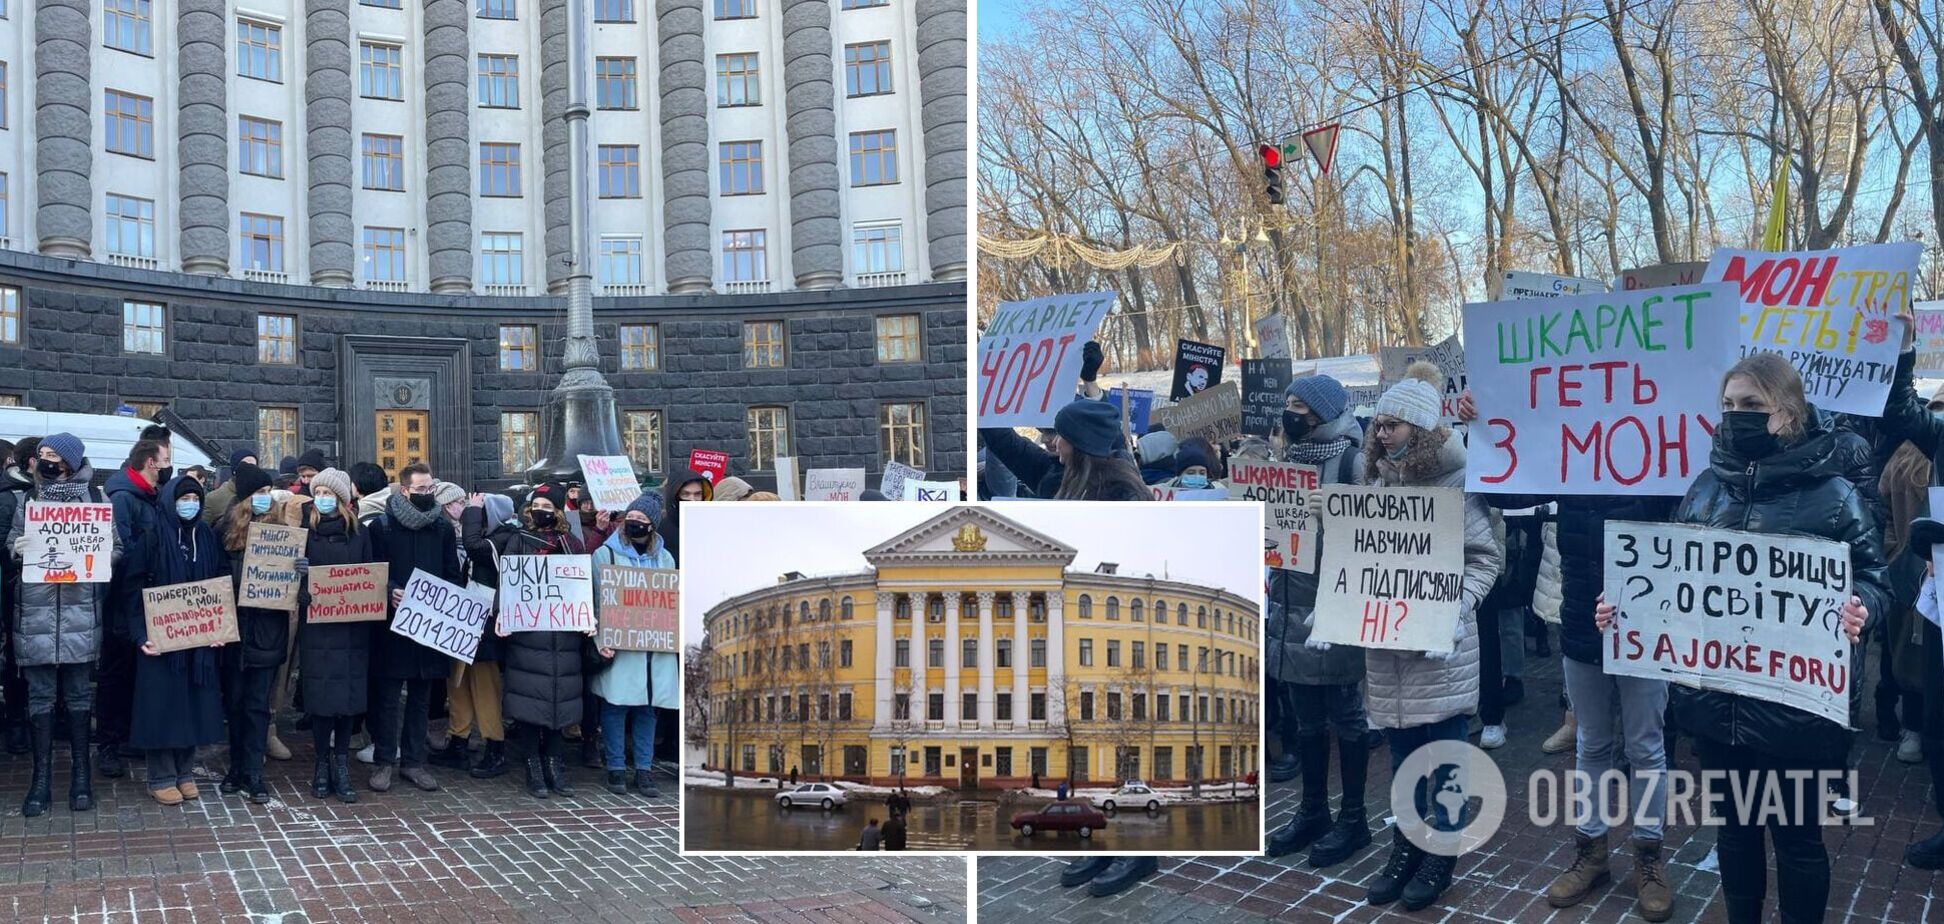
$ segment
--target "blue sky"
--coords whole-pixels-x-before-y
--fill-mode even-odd
[[[977,3],[978,37],[981,41],[1010,37],[1017,33],[1022,25],[1027,9],[1019,0],[981,0]]]

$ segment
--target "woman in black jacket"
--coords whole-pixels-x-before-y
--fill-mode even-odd
[[[349,745],[356,717],[367,712],[371,635],[367,622],[311,622],[310,584],[307,580],[299,599],[300,624],[298,646],[304,707],[311,719],[316,754],[312,787],[315,798],[335,797],[345,803],[355,803],[358,797],[350,782],[348,764]],[[301,525],[309,530],[304,569],[311,575],[328,566],[376,562],[380,558],[373,546],[371,532],[361,528],[356,516],[355,496],[348,474],[328,467],[311,478],[312,503],[303,508]]]
[[[1044,451],[1009,428],[981,428],[978,435],[985,448],[1018,477],[1021,484],[1034,486],[1037,497],[1048,499],[1122,501],[1152,501],[1153,494],[1143,481],[1138,468],[1128,455],[1116,405],[1102,401],[1079,399],[1063,407],[1055,416],[1053,452]]]
[[[219,660],[220,649],[235,646],[206,646],[161,653],[147,639],[146,620],[136,619],[130,627],[140,652],[134,670],[130,745],[147,751],[149,789],[155,800],[168,806],[199,797],[194,780],[194,751],[199,746],[216,742],[222,738],[224,721]],[[227,574],[231,564],[215,531],[200,519],[203,488],[195,479],[183,474],[166,483],[159,494],[170,511],[155,542],[152,587],[207,580]]]
[[[289,639],[289,618],[284,611],[237,605],[237,619],[240,643],[223,650],[224,706],[229,728],[230,766],[218,789],[226,794],[244,790],[252,803],[267,803],[271,796],[262,776],[271,716],[271,692],[278,669],[285,662]],[[236,496],[221,520],[224,548],[230,556],[230,574],[240,602],[248,528],[252,523],[277,522],[268,474],[248,464],[239,467],[234,477]]]
[[[1722,421],[1715,431],[1710,468],[1698,477],[1672,515],[1671,522],[1752,532],[1809,536],[1842,542],[1851,548],[1853,597],[1841,608],[1841,622],[1855,665],[1856,644],[1872,613],[1886,612],[1889,600],[1880,530],[1859,489],[1844,476],[1845,460],[1834,435],[1806,403],[1799,373],[1778,354],[1762,353],[1740,360],[1722,380]],[[1719,690],[1698,690],[1676,685],[1673,690],[1673,712],[1684,733],[1691,735],[1704,770],[1727,773],[1730,782],[1717,791],[1763,792],[1763,786],[1778,786],[1787,804],[1782,818],[1764,817],[1759,797],[1745,818],[1731,799],[1715,806],[1723,819],[1717,839],[1722,891],[1730,924],[1761,922],[1768,878],[1764,827],[1774,846],[1779,914],[1784,924],[1821,921],[1827,909],[1831,871],[1820,824],[1822,791],[1783,776],[1790,771],[1844,771],[1851,732],[1829,720],[1783,704]],[[1602,632],[1613,626],[1615,608],[1603,596],[1596,613]],[[1851,714],[1860,707],[1860,685],[1851,684]]]
[[[504,711],[508,717],[534,730],[535,748],[525,759],[528,792],[541,799],[551,794],[572,797],[575,791],[566,783],[562,755],[563,730],[582,720],[583,674],[583,642],[590,632],[554,631],[525,631],[508,634],[505,624],[496,619],[493,629],[503,639]],[[492,534],[502,538],[497,550],[500,557],[526,555],[586,555],[586,546],[570,532],[562,514],[565,486],[550,482],[535,489],[523,513],[521,530]]]

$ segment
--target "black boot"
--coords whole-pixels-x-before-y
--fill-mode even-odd
[[[547,786],[555,795],[566,797],[573,797],[575,793],[574,789],[567,784],[565,773],[565,765],[561,758],[555,757],[548,757],[543,759],[544,780]]]
[[[79,812],[91,810],[94,806],[91,759],[92,754],[91,741],[92,715],[86,711],[69,711],[69,718],[71,757],[71,772],[69,802],[71,811]]]
[[[526,781],[526,788],[529,794],[537,798],[548,798],[549,793],[541,758],[537,757],[529,757],[525,759]]]
[[[1944,829],[1929,838],[1911,843],[1906,849],[1905,856],[1906,863],[1917,869],[1930,870],[1944,869]],[[1926,737],[1923,742],[1925,762],[1931,778],[1931,796],[1934,810],[1944,815],[1944,742],[1936,738]]]
[[[605,767],[605,762],[602,754],[600,744],[591,730],[583,730],[583,736],[580,743],[580,762],[583,767],[591,769],[601,769]]]
[[[478,761],[470,770],[470,774],[473,778],[482,779],[497,777],[506,773],[509,768],[504,751],[504,745],[502,741],[487,740]]]
[[[1372,842],[1365,811],[1364,797],[1369,751],[1361,745],[1361,736],[1348,739],[1338,736],[1337,741],[1339,766],[1343,790],[1336,821],[1332,828],[1313,845],[1309,858],[1312,868],[1325,868],[1342,862]]]
[[[35,817],[46,813],[51,797],[52,745],[52,715],[50,713],[32,717],[30,730],[33,759],[33,768],[31,782],[22,806],[22,814],[26,817]]]
[[[618,795],[626,795],[628,791],[628,773],[624,770],[608,770],[606,778],[606,787],[609,792]]]
[[[242,788],[247,794],[248,800],[255,804],[266,804],[271,801],[271,794],[260,772],[245,775]]]
[[[1153,856],[1124,856],[1115,858],[1109,867],[1093,879],[1089,887],[1089,895],[1096,897],[1108,897],[1131,887],[1158,869],[1158,859]]]
[[[351,782],[348,763],[349,757],[347,753],[339,751],[332,754],[330,760],[330,785],[332,794],[342,803],[351,804],[359,800]]]
[[[645,770],[635,770],[634,775],[634,785],[638,795],[644,798],[659,798],[661,794],[658,787],[653,781],[651,771]]]
[[[1401,894],[1402,904],[1407,911],[1417,911],[1434,903],[1451,886],[1455,857],[1432,854],[1425,857],[1416,874],[1404,887]]]
[[[465,769],[470,762],[468,739],[458,735],[452,735],[445,747],[433,750],[428,758],[428,762],[440,766],[456,769]]]
[[[1299,736],[1295,750],[1300,763],[1303,786],[1302,800],[1296,816],[1286,825],[1271,833],[1267,852],[1269,856],[1280,856],[1305,849],[1329,829],[1328,782],[1329,738],[1324,734]]]
[[[332,771],[329,756],[325,754],[320,754],[315,757],[312,785],[312,792],[314,797],[320,799],[328,799],[332,794]]]
[[[19,755],[28,753],[30,749],[29,723],[23,717],[7,723],[5,735],[5,749],[8,754]]]
[[[112,742],[104,742],[99,744],[96,755],[95,769],[102,778],[119,779],[126,775],[126,764],[120,752],[120,744]]]
[[[1367,904],[1384,905],[1397,900],[1417,874],[1425,859],[1425,853],[1412,845],[1400,829],[1394,829],[1392,850],[1386,864],[1376,879],[1371,882],[1366,897]]]
[[[1068,863],[1061,876],[1061,885],[1070,888],[1088,883],[1108,869],[1116,858],[1109,856],[1098,856],[1080,859]]]

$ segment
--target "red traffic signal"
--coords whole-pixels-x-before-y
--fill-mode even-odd
[[[1259,146],[1259,151],[1266,167],[1271,169],[1278,168],[1282,165],[1282,155],[1280,149],[1276,145],[1264,143]]]

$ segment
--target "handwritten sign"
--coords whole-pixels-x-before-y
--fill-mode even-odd
[[[1149,429],[1155,394],[1152,390],[1122,386],[1105,391],[1105,400],[1122,412],[1130,432],[1137,435],[1145,435]]]
[[[238,605],[289,612],[297,611],[302,577],[296,569],[295,560],[305,556],[308,530],[302,528],[254,521],[247,527]]]
[[[901,499],[908,501],[933,502],[939,501],[956,502],[960,500],[959,484],[954,481],[914,481],[905,481]]]
[[[1615,287],[1617,291],[1628,291],[1699,284],[1705,281],[1707,262],[1679,262],[1652,265],[1628,269],[1621,272]]]
[[[1500,279],[1499,300],[1517,300],[1539,298],[1557,298],[1567,296],[1601,293],[1608,291],[1606,283],[1596,280],[1549,274],[1519,271],[1504,271]]]
[[[1470,381],[1478,414],[1467,455],[1467,486],[1474,491],[1559,494],[1683,494],[1708,463],[1722,377],[1735,360],[1737,294],[1731,285],[1713,284],[1551,299],[1478,303],[1465,306],[1462,320],[1467,341],[1479,346],[1468,355]]]
[[[231,578],[224,576],[200,581],[144,589],[144,613],[148,640],[160,653],[239,641],[234,593]]]
[[[1226,349],[1220,346],[1181,339],[1177,343],[1170,399],[1177,401],[1192,395],[1198,394],[1219,384],[1221,380]]]
[[[1783,704],[1849,727],[1851,647],[1841,628],[1840,609],[1852,592],[1851,547],[1827,540],[1669,524],[1609,521],[1605,525],[1605,596],[1617,609],[1616,626],[1607,634],[1604,667],[1607,674],[1661,679]]]
[[[1291,380],[1291,364],[1289,358],[1243,360],[1241,364],[1242,402],[1240,433],[1267,436],[1280,425],[1282,412],[1285,406],[1285,391]]]
[[[1919,302],[1914,306],[1916,363],[1915,376],[1919,378],[1944,379],[1944,301]]]
[[[307,614],[307,621],[320,624],[384,620],[387,616],[389,564],[385,562],[335,565],[312,565],[308,573],[310,604]]]
[[[811,469],[806,472],[803,499],[807,501],[859,501],[865,482],[865,471],[862,467],[841,469]]]
[[[775,458],[775,468],[777,493],[781,501],[795,501],[800,499],[800,491],[797,458],[784,456]]]
[[[500,627],[508,633],[539,631],[588,631],[597,627],[590,555],[507,555],[500,559],[498,616]]]
[[[1270,567],[1305,573],[1316,573],[1317,526],[1304,499],[1306,493],[1321,489],[1321,473],[1316,465],[1236,460],[1229,465],[1229,491],[1231,498],[1261,502],[1264,506],[1265,564]]]
[[[675,652],[679,650],[676,633],[679,604],[679,572],[672,569],[659,569],[603,564],[599,566],[599,644],[603,647],[618,650]]]
[[[1882,416],[1902,339],[1893,316],[1910,308],[1911,286],[1922,250],[1917,242],[1903,242],[1804,252],[1770,252],[1718,248],[1709,263],[1704,282],[1731,282],[1739,288],[1742,356],[1764,351],[1784,355],[1801,373],[1808,402],[1826,410],[1868,417]]]
[[[719,484],[722,478],[726,476],[730,457],[727,452],[707,449],[692,449],[689,458],[688,467],[702,475],[712,485]]]
[[[1171,406],[1156,408],[1151,412],[1152,423],[1163,427],[1180,441],[1198,435],[1206,436],[1213,442],[1220,443],[1239,430],[1241,410],[1241,393],[1239,384],[1232,380],[1191,396]]]
[[[55,503],[30,500],[25,507],[26,520],[23,532],[27,544],[22,555],[22,579],[24,583],[104,583],[110,581],[114,546],[113,508],[111,504],[81,503]]]
[[[1431,346],[1382,347],[1379,351],[1381,387],[1387,388],[1401,380],[1410,365],[1420,360],[1431,362],[1444,373],[1445,379],[1441,392],[1441,419],[1447,423],[1457,423],[1456,402],[1469,386],[1466,363],[1466,352],[1456,334]]]
[[[578,460],[582,470],[586,490],[593,500],[598,511],[623,512],[642,493],[630,459],[626,456],[604,456],[578,455]]]
[[[978,427],[1048,426],[1072,393],[1079,379],[1083,348],[1118,299],[1113,291],[1083,294],[1057,295],[1021,302],[1002,302],[980,335],[978,349]]]
[[[483,632],[493,613],[493,595],[484,588],[457,586],[415,569],[404,589],[403,598],[397,607],[390,626],[391,631],[411,639],[419,644],[446,654],[466,664],[472,664]]]
[[[1368,648],[1453,652],[1456,625],[1461,617],[1464,562],[1464,496],[1452,488],[1394,488],[1332,485],[1324,488],[1322,530],[1332,541],[1321,550],[1313,639]]]
[[[1279,312],[1269,312],[1252,323],[1257,342],[1258,354],[1259,358],[1290,358],[1290,352],[1285,317]]]
[[[1190,488],[1183,488],[1164,485],[1151,485],[1150,490],[1154,501],[1222,501],[1230,499],[1226,487]]]
[[[879,490],[888,499],[903,498],[906,492],[905,484],[909,481],[923,481],[925,472],[900,462],[886,462],[881,476]]]

